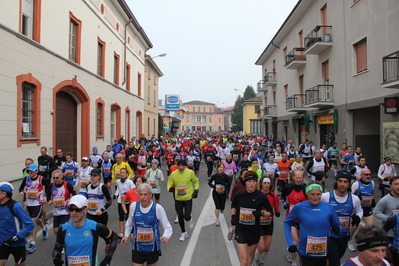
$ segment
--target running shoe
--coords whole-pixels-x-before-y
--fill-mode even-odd
[[[297,262],[292,262],[291,266],[297,266]]]
[[[48,239],[48,227],[46,226],[45,225],[42,231],[43,235],[42,239],[43,237],[43,241],[44,240]]]
[[[187,238],[188,238],[188,236],[187,232],[183,232],[183,234],[182,232],[179,239],[181,243],[182,242]]]
[[[36,245],[31,243],[27,249],[25,250],[29,253],[33,253],[36,249]]]
[[[220,221],[218,220],[216,220],[215,226],[219,226],[220,225]]]
[[[287,261],[291,263],[294,262],[292,260],[291,253],[289,253],[286,258],[287,258]]]
[[[108,254],[110,246],[108,243],[105,247],[105,254]]]
[[[189,228],[192,229],[194,227],[195,223],[192,217],[189,222]]]
[[[176,223],[177,224],[179,220],[178,221],[178,216],[176,216],[176,220],[175,218],[174,223]]]
[[[351,242],[348,242],[348,243],[347,247],[350,251],[355,252],[356,249],[355,248]]]
[[[227,237],[230,242],[233,238],[234,234],[233,229],[233,227],[229,227],[229,231]]]

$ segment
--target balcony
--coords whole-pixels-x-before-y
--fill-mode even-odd
[[[332,38],[332,26],[316,26],[305,38],[304,40],[305,44],[305,52],[303,53],[308,54],[319,55],[328,49],[333,45]]]
[[[285,58],[285,65],[284,65],[286,69],[298,69],[306,64],[306,56],[303,54],[304,48],[297,48],[299,47],[295,48],[288,53]]]
[[[305,91],[305,96],[306,94],[305,101],[305,106],[308,107],[319,108],[321,109],[330,108],[334,106],[333,92],[333,85],[317,85]]]
[[[264,115],[267,117],[277,117],[277,105],[268,105],[268,106],[264,108]]]
[[[306,96],[304,95],[306,94],[295,94],[286,98],[286,111],[291,112],[302,113],[306,112],[307,109],[306,108],[304,105]]]
[[[274,87],[277,83],[276,76],[276,72],[268,72],[264,77],[264,85],[267,86]]]
[[[382,87],[385,88],[399,88],[399,51],[398,51],[383,57],[383,80]]]
[[[264,80],[260,80],[257,84],[257,90],[258,92],[263,91],[267,91],[267,87],[265,86],[265,82]]]

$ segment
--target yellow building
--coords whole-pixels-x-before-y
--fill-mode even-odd
[[[261,134],[261,126],[262,122],[261,115],[262,97],[260,96],[261,97],[256,97],[245,100],[243,104],[242,103],[243,111],[243,132],[249,134]]]

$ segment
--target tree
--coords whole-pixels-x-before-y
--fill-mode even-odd
[[[248,85],[245,90],[243,96],[239,95],[238,95],[234,105],[234,108],[232,114],[232,123],[233,125],[231,130],[235,132],[244,130],[243,129],[243,109],[242,105],[244,102],[244,100],[250,99],[256,97],[256,94],[253,88],[253,87]]]

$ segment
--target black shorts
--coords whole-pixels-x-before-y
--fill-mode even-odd
[[[61,215],[57,216],[53,216],[53,228],[57,228],[62,224],[67,223],[69,221],[70,215]]]
[[[323,257],[310,257],[301,255],[300,258],[302,265],[311,266],[325,266],[327,263],[327,256]]]
[[[42,207],[44,206],[40,205],[38,206],[27,206],[27,209],[29,214],[31,218],[36,219],[41,218],[42,216]]]
[[[254,235],[248,235],[236,232],[235,239],[236,240],[238,244],[247,244],[248,246],[257,245],[260,239],[260,234]]]
[[[368,217],[373,215],[373,212],[372,207],[362,207],[363,211],[363,217]]]
[[[330,166],[334,165],[337,166],[337,160],[329,160],[329,164]]]
[[[0,249],[0,260],[8,260],[10,254],[12,254],[14,258],[14,260],[16,264],[23,263],[26,259],[26,248],[24,244],[23,246],[19,247],[9,247],[1,246]]]
[[[263,236],[271,236],[273,235],[273,231],[274,225],[273,220],[270,225],[261,225],[260,228],[261,226],[260,235]]]
[[[157,200],[161,199],[160,198],[160,193],[156,193],[158,194],[153,194],[153,198],[155,198]]]
[[[200,162],[199,161],[195,161],[194,164],[194,169],[195,171],[199,171],[200,167]]]
[[[136,264],[144,264],[146,261],[148,265],[149,264],[153,264],[157,262],[159,258],[160,251],[146,252],[142,252],[134,250],[132,250],[132,262]]]

